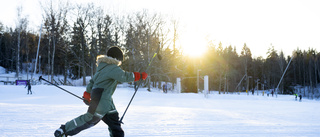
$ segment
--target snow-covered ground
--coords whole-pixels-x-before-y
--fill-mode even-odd
[[[192,137],[227,136],[244,137],[248,136],[257,137],[271,137],[297,136],[316,137],[320,136],[320,102],[312,100],[295,101],[293,96],[285,95],[278,95],[278,97],[272,97],[242,94],[223,94],[211,93],[207,99],[201,94],[181,94],[169,92],[165,94],[154,88],[151,93],[144,89],[139,89],[123,121],[124,123],[123,128],[127,137],[153,136]],[[62,124],[86,112],[87,106],[79,99],[53,86],[43,85],[37,85],[32,87],[33,95],[27,95],[27,90],[24,86],[6,85],[0,85],[0,137],[38,137],[53,136],[53,132]],[[134,91],[132,88],[118,87],[114,95],[114,100],[121,117]],[[104,137],[109,136],[107,126],[102,121],[99,124],[76,135],[78,137]],[[81,97],[85,87],[81,87],[61,86]]]

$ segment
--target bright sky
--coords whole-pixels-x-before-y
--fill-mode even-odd
[[[239,54],[245,42],[251,50],[253,57],[261,56],[265,57],[268,49],[272,43],[277,51],[283,50],[286,55],[291,55],[292,51],[298,47],[306,51],[309,47],[317,49],[319,53],[320,41],[320,2],[316,0],[195,0],[118,0],[69,0],[72,1],[82,2],[93,1],[104,7],[115,12],[128,13],[133,10],[149,9],[149,11],[156,11],[168,16],[172,16],[179,20],[180,40],[178,44],[193,47],[201,48],[205,43],[206,38],[213,39],[216,45],[221,41],[224,47],[231,45],[236,47]],[[40,26],[42,20],[40,6],[38,0],[2,0],[0,8],[0,21],[8,26],[15,26],[16,18],[16,7],[23,4],[23,14],[29,16],[30,20],[29,25]],[[188,48],[194,51],[194,48]]]

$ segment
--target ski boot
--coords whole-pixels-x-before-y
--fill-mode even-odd
[[[65,125],[61,125],[61,127],[54,132],[55,137],[67,137],[67,135],[65,135]]]

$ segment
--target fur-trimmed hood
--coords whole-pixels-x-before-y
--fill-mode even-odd
[[[118,66],[122,65],[121,64],[121,61],[118,60],[114,58],[104,55],[100,55],[98,56],[97,57],[97,66],[102,62],[109,64],[114,64]]]

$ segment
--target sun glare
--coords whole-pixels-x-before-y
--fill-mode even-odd
[[[195,57],[199,57],[201,56],[205,53],[206,49],[206,44],[204,38],[191,36],[189,37],[185,37],[182,42],[182,43],[181,47],[182,45],[183,54],[189,56]]]

